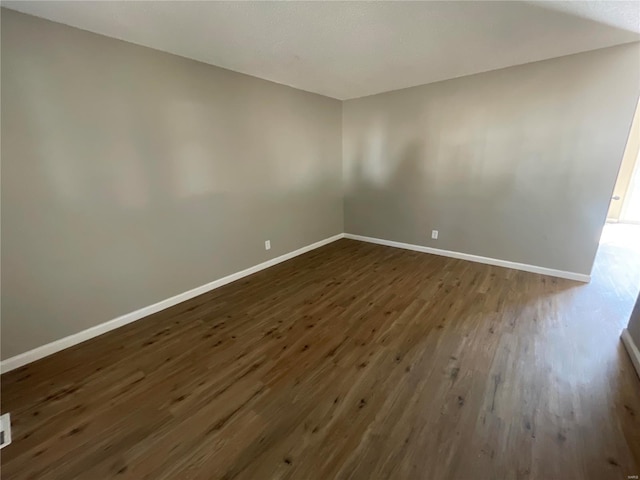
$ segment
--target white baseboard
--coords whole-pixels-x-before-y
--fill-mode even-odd
[[[628,330],[625,328],[621,334],[621,338],[635,368],[637,374],[640,378],[640,351],[638,347],[635,343]]]
[[[127,314],[118,317],[106,322],[23,353],[0,362],[0,373],[5,373],[60,351],[110,331],[158,312],[215,289],[315,249],[345,237],[344,234],[338,234],[333,236],[272,259],[241,271],[203,285]]]
[[[380,239],[350,234],[338,234],[333,236],[241,271],[203,285],[127,314],[118,317],[114,319],[15,356],[0,362],[0,373],[5,373],[105,333],[163,310],[247,276],[265,269],[340,239],[345,238],[393,247],[400,248],[503,267],[585,282],[591,281],[589,275],[575,273],[468,254]],[[638,370],[637,357],[634,363]],[[637,355],[637,348],[631,343],[635,349]],[[623,333],[623,339],[627,345],[625,338]],[[628,341],[632,342],[630,335]]]
[[[519,263],[486,257],[423,246],[392,241],[357,235],[345,233],[344,237],[350,239],[392,247],[405,249],[475,262],[502,267],[568,279],[588,283],[591,279],[590,275],[582,274]]]

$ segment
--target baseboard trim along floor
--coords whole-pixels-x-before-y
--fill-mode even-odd
[[[464,253],[405,243],[345,233],[344,237],[350,239],[387,246],[443,256],[496,266],[557,277],[588,283],[591,279],[590,275],[553,269],[503,260],[480,256]]]
[[[322,240],[254,266],[179,294],[146,307],[139,309],[98,325],[15,356],[0,362],[0,373],[5,373],[123,326],[235,281],[285,261],[343,238],[448,257],[557,277],[584,282],[590,282],[590,276],[577,273],[524,264],[463,253],[363,236],[343,233]]]
[[[635,343],[628,330],[625,328],[621,334],[621,338],[626,349],[630,357],[637,374],[640,378],[640,350]]]
[[[333,242],[345,236],[341,233],[280,256],[246,269],[213,281],[156,303],[118,317],[103,323],[12,357],[0,362],[0,373],[5,373],[50,355],[138,320],[235,281]]]

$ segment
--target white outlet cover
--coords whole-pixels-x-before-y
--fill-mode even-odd
[[[437,239],[438,237],[438,230],[432,230],[432,233],[431,238],[433,239]]]
[[[268,241],[265,241],[265,248],[266,250],[270,250],[271,246],[270,240],[266,240]]]
[[[11,414],[7,413],[0,416],[0,449],[3,448],[11,443],[11,432],[10,415]]]

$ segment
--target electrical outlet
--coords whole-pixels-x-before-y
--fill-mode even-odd
[[[3,448],[11,443],[11,433],[10,416],[9,412],[0,416],[0,449]]]
[[[266,240],[265,243],[265,250],[269,250],[271,249],[271,245],[270,240]]]
[[[432,230],[431,237],[433,239],[438,239],[438,230]]]

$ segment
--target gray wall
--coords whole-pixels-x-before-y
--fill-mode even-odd
[[[2,196],[2,355],[4,359],[71,334],[343,231],[582,273],[590,271],[638,95],[640,71],[638,45],[611,48],[344,102],[327,98],[2,9]],[[440,229],[440,240],[429,240],[430,229]],[[272,251],[264,251],[265,239],[272,240]]]
[[[635,304],[635,306],[630,318],[627,328],[636,346],[640,347],[640,294],[639,294]]]
[[[345,232],[586,274],[590,272],[638,97],[640,81],[640,55],[638,43],[584,53],[343,102],[343,155],[345,190]],[[439,240],[430,240],[431,229],[439,230]]]
[[[2,359],[7,358],[328,237],[343,232],[341,145],[341,102],[3,9],[1,30],[2,160]],[[263,249],[266,238],[273,242],[270,252]]]

